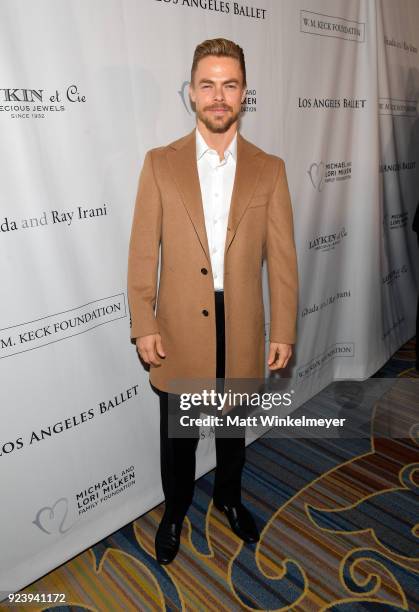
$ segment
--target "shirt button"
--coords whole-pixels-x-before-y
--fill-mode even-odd
[[[217,193],[215,193],[214,196],[217,197],[220,195]]]
[[[204,316],[208,316],[209,312],[208,314],[208,310],[204,309],[203,308],[202,313]]]
[[[201,273],[205,275],[209,272],[208,271],[204,266],[202,269],[201,267]]]

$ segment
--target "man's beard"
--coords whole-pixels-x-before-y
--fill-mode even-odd
[[[242,111],[239,111],[235,114],[230,115],[224,123],[222,123],[213,120],[199,110],[197,110],[197,116],[207,128],[210,131],[214,133],[225,133],[231,126],[234,123],[239,119],[240,113]]]

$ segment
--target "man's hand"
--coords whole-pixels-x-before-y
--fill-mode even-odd
[[[157,354],[162,357],[166,357],[163,347],[160,333],[153,334],[139,337],[136,338],[136,346],[139,353],[141,357],[145,363],[154,365],[156,366],[161,364],[161,361],[158,359]]]
[[[270,347],[268,359],[268,365],[270,370],[275,370],[280,369],[286,367],[290,358],[292,354],[292,345],[282,343],[270,342]]]

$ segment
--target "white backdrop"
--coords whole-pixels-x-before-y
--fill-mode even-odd
[[[0,592],[18,590],[162,501],[159,466],[158,403],[129,338],[130,326],[126,289],[127,250],[137,183],[145,151],[186,134],[195,125],[186,94],[194,47],[204,39],[223,35],[238,42],[245,49],[249,91],[240,126],[244,136],[285,160],[294,210],[300,277],[299,337],[292,374],[295,388],[302,386],[306,400],[336,378],[366,378],[375,372],[414,332],[417,279],[417,246],[411,226],[418,195],[419,4],[413,0],[309,0],[252,0],[248,3],[212,0],[92,0],[87,3],[80,0],[0,0],[0,167],[0,272],[2,283],[0,310],[1,425],[0,434],[1,521]],[[197,475],[214,467],[213,439],[208,435],[199,445]]]

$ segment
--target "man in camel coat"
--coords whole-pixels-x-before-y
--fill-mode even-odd
[[[271,371],[284,368],[290,359],[296,338],[298,279],[292,211],[284,161],[279,157],[266,153],[248,141],[237,131],[240,112],[246,93],[246,74],[243,50],[233,42],[222,38],[202,42],[195,50],[191,72],[190,97],[196,111],[196,129],[166,146],[158,147],[147,152],[139,181],[131,232],[128,263],[128,296],[131,318],[131,333],[142,361],[150,366],[150,381],[160,397],[160,438],[162,483],[165,496],[165,513],[156,534],[156,558],[162,564],[171,563],[178,551],[183,520],[192,499],[195,475],[195,453],[199,438],[198,427],[191,437],[171,437],[168,430],[169,400],[180,400],[170,387],[175,380],[264,379],[265,373],[264,309],[262,290],[262,262],[267,259],[270,302],[270,324],[268,366]],[[216,468],[213,497],[215,508],[225,513],[233,531],[246,542],[256,542],[260,535],[252,516],[241,502],[241,476],[245,458],[245,436],[228,438],[216,434]]]

